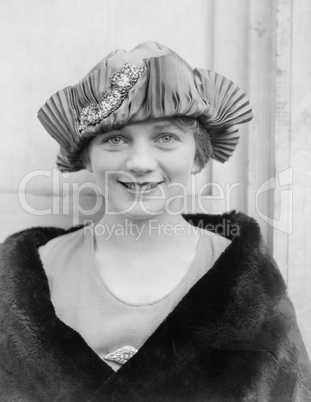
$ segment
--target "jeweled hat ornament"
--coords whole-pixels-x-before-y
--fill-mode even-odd
[[[152,119],[179,116],[191,117],[199,120],[211,138],[212,152],[211,157],[221,162],[228,160],[237,145],[239,137],[236,125],[250,121],[253,115],[248,99],[242,90],[230,80],[210,70],[198,68],[193,70],[177,53],[156,42],[146,42],[139,45],[129,52],[118,50],[112,52],[100,62],[77,84],[58,91],[42,106],[38,113],[38,117],[48,133],[61,145],[57,160],[58,168],[62,171],[77,171],[85,168],[81,155],[83,148],[90,139],[104,132],[124,127],[128,124],[141,122]]]

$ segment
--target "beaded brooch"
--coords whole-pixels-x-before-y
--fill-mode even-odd
[[[105,356],[105,359],[108,360],[116,362],[122,365],[126,363],[133,355],[137,353],[137,349],[131,346],[125,346],[121,348],[120,348],[115,351],[110,353]]]
[[[100,103],[92,103],[88,106],[82,109],[80,117],[79,131],[82,132],[90,125],[94,125],[107,117],[120,107],[127,94],[136,83],[139,77],[143,74],[145,67],[143,66],[138,66],[128,63],[110,77],[110,83],[113,89],[104,93]]]

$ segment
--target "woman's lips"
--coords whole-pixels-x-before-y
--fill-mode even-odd
[[[159,184],[163,183],[163,181],[159,182],[146,182],[142,183],[134,182],[136,183],[130,182],[125,182],[119,181],[120,184],[124,187],[131,193],[139,193],[146,194],[152,192]]]

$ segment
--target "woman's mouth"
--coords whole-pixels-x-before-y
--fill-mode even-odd
[[[135,182],[137,183],[129,182],[125,182],[119,181],[119,183],[123,185],[126,189],[130,190],[130,192],[137,193],[148,193],[150,192],[163,182],[147,182],[141,183]]]

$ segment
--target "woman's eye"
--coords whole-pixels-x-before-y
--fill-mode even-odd
[[[121,137],[117,136],[113,136],[115,137],[108,138],[105,142],[106,142],[112,145],[118,145],[124,143],[124,141]]]
[[[166,135],[168,134],[161,136],[159,139],[162,143],[169,144],[173,142],[174,141],[174,137],[171,135]]]

